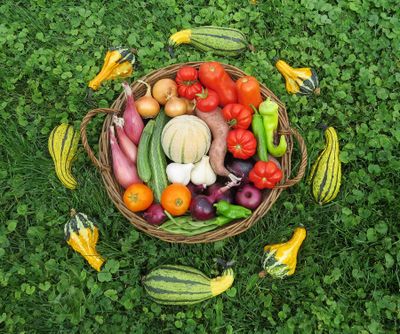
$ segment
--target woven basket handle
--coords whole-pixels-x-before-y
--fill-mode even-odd
[[[110,170],[110,166],[103,166],[96,157],[88,143],[86,129],[88,124],[92,119],[95,116],[100,113],[111,114],[117,113],[119,111],[118,110],[106,108],[100,108],[98,109],[94,109],[88,112],[84,117],[81,123],[80,130],[81,139],[83,146],[87,153],[89,157],[95,166],[102,171],[106,170]]]
[[[297,175],[292,179],[290,179],[286,180],[285,184],[276,186],[275,188],[278,189],[286,189],[298,183],[303,177],[304,176],[307,164],[307,151],[306,146],[304,140],[298,131],[293,128],[290,128],[290,134],[292,134],[298,142],[301,154],[301,161],[299,169]]]

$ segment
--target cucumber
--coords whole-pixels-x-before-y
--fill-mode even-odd
[[[152,133],[150,144],[150,149],[148,153],[152,176],[149,184],[151,189],[153,190],[154,197],[157,202],[160,202],[162,192],[168,186],[168,181],[166,172],[167,162],[161,143],[161,137],[163,129],[169,118],[162,109],[157,116],[155,122],[153,134]]]
[[[146,291],[154,301],[161,304],[174,305],[181,305],[194,304],[218,295],[230,288],[234,280],[234,274],[231,268],[226,269],[222,274],[222,276],[212,279],[209,278],[199,270],[190,267],[178,265],[164,265],[155,269],[145,276],[142,281]]]
[[[147,184],[150,180],[152,175],[150,163],[149,159],[150,145],[152,135],[154,130],[155,122],[154,120],[150,120],[146,125],[142,133],[139,144],[138,149],[137,167],[139,178]]]

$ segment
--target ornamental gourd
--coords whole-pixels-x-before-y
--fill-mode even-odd
[[[286,82],[286,88],[287,92],[291,94],[304,95],[309,95],[314,94],[319,95],[320,93],[319,81],[316,73],[313,69],[309,68],[293,68],[282,60],[277,60],[275,65],[278,70],[283,76]]]
[[[178,45],[183,44],[190,44],[202,51],[210,51],[217,55],[228,56],[238,56],[249,47],[245,35],[240,31],[236,29],[212,26],[203,26],[203,27],[181,30],[170,36],[169,41],[169,51],[172,56],[173,54],[173,48]]]
[[[113,47],[107,51],[101,71],[89,82],[88,86],[94,91],[98,90],[100,86],[104,81],[108,80],[112,80],[118,78],[123,78],[131,76],[133,72],[133,66],[135,63],[135,57],[131,50],[126,48],[118,47]]]
[[[209,150],[211,142],[211,133],[206,123],[196,116],[190,115],[182,115],[171,119],[165,126],[162,133],[161,141],[163,149],[168,158],[177,163],[195,163],[201,159]]]
[[[266,273],[267,273],[274,278],[283,278],[287,276],[293,275],[295,271],[297,262],[297,255],[300,247],[302,243],[306,236],[306,231],[304,227],[299,227],[295,229],[295,230],[293,235],[291,239],[285,243],[269,245],[264,246],[264,254],[262,262],[263,267],[264,271],[260,272],[259,276],[264,277]]]
[[[212,279],[208,278],[205,274],[198,270],[191,267],[178,265],[163,265],[153,270],[146,276],[142,280],[145,289],[149,296],[156,302],[160,304],[175,305],[185,305],[198,303],[218,295],[230,288],[234,280],[234,274],[231,268],[225,269],[221,276]]]
[[[77,181],[73,176],[71,172],[72,166],[72,162],[74,161],[79,141],[79,133],[73,129],[74,126],[64,123],[54,128],[50,134],[48,141],[48,150],[54,162],[56,174],[57,176],[64,186],[70,189],[75,189],[77,185]]]
[[[85,213],[78,213],[72,208],[71,213],[72,218],[65,224],[64,231],[66,242],[76,251],[82,255],[95,270],[99,271],[105,260],[100,256],[96,250],[96,246],[98,239],[98,229],[88,217]]]
[[[333,127],[329,127],[325,129],[325,136],[326,142],[325,149],[322,151],[313,165],[310,173],[309,180],[311,184],[311,191],[315,201],[321,205],[325,204],[335,199],[339,191],[341,183],[341,164],[339,154],[339,145],[337,133]]]

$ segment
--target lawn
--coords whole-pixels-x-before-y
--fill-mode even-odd
[[[17,1],[4,0],[0,6],[2,17],[0,25],[0,190],[0,332],[11,333],[306,333],[398,333],[400,329],[399,267],[400,259],[399,224],[400,122],[400,26],[398,4],[396,0],[280,1],[186,1],[171,0],[127,1]],[[73,171],[79,182],[78,190],[71,191],[63,187],[55,175],[53,164],[47,149],[49,131],[62,122],[69,122],[77,128],[90,107],[84,102],[87,83],[99,70],[107,48],[116,45],[136,47],[140,64],[133,78],[173,63],[212,59],[232,64],[255,76],[266,85],[286,104],[291,125],[300,131],[307,144],[310,166],[324,145],[323,135],[318,126],[322,123],[335,127],[339,135],[343,175],[341,191],[334,201],[322,207],[314,203],[305,180],[284,192],[262,221],[241,235],[211,244],[187,245],[169,244],[136,231],[117,210],[107,196],[100,176],[80,145]],[[212,277],[219,274],[214,258],[235,259],[236,279],[232,288],[221,296],[191,307],[170,307],[157,305],[147,298],[140,283],[141,276],[155,266],[166,263],[192,265]],[[225,58],[199,52],[188,46],[178,47],[175,59],[171,59],[164,47],[170,34],[183,28],[210,24],[238,28],[246,34],[254,47],[238,58]],[[97,273],[64,242],[63,228],[72,207],[95,218],[100,231],[99,251],[109,260],[101,272]],[[258,279],[263,245],[287,240],[300,223],[306,227],[308,235],[301,249],[296,274],[286,280]],[[287,95],[282,78],[273,65],[272,59],[277,55],[296,67],[314,67],[321,79],[321,96],[312,98]],[[108,107],[121,91],[120,80],[106,83],[94,96],[97,106]],[[103,118],[99,117],[90,125],[89,140],[95,149]],[[298,168],[297,153],[292,165]]]

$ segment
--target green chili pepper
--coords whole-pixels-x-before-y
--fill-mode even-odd
[[[255,112],[253,116],[252,123],[252,129],[257,141],[257,150],[258,158],[263,161],[268,161],[267,140],[265,131],[263,123],[263,119],[261,115],[258,113],[257,109],[252,106]]]
[[[246,218],[251,215],[252,211],[242,206],[230,204],[226,201],[222,200],[213,206],[217,208],[216,209],[217,215],[219,215],[233,219]]]
[[[275,157],[280,157],[284,155],[286,151],[287,147],[287,143],[284,135],[281,135],[279,143],[276,147],[274,141],[274,135],[277,130],[278,126],[278,104],[268,98],[266,101],[262,102],[259,106],[259,111],[263,119],[263,123],[266,135],[267,145],[267,149],[269,153]]]

